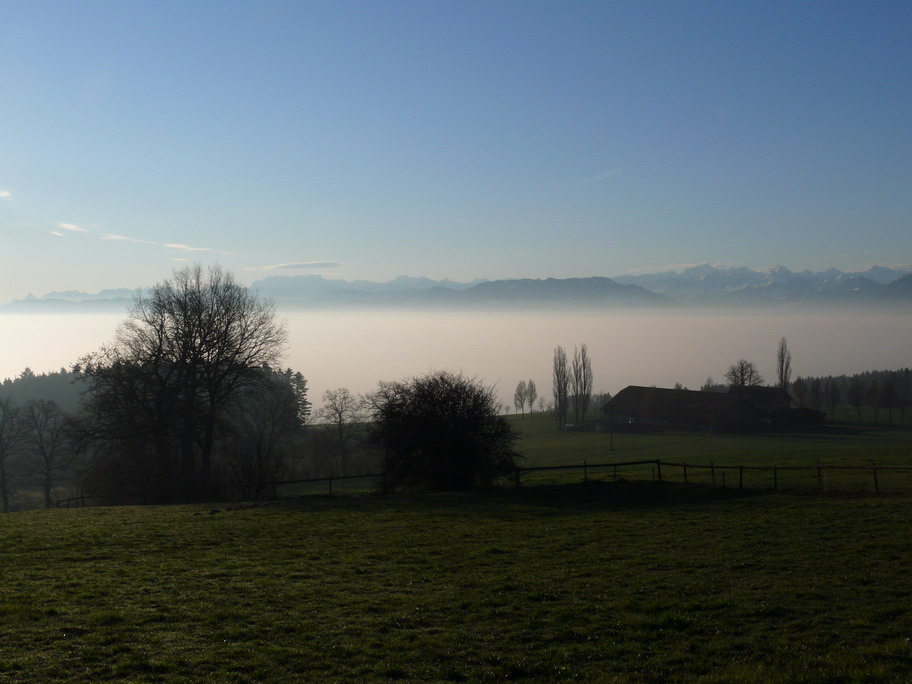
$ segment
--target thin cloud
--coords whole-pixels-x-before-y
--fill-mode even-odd
[[[51,233],[50,234],[58,237],[62,237],[65,235],[64,234],[58,231],[54,231],[52,230],[47,232]]]
[[[12,192],[7,190],[0,190],[0,199],[11,199],[12,197]]]
[[[577,185],[582,186],[603,181],[621,174],[625,169],[618,167],[613,169],[606,171],[584,179]]]
[[[57,227],[63,230],[74,232],[90,232],[88,229],[78,225],[69,223],[58,222]]]
[[[134,241],[130,238],[125,236],[114,234],[104,234],[100,236],[102,240],[127,241]]]
[[[342,266],[341,262],[328,261],[312,261],[310,262],[303,262],[279,264],[262,267],[262,270],[306,270],[326,268],[334,268]]]
[[[195,247],[189,245],[177,243],[166,243],[162,245],[166,248],[179,250],[184,251],[188,251],[195,252],[199,251],[203,252],[207,252],[214,251],[209,248]]]

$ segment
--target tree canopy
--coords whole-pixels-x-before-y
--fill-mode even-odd
[[[383,382],[371,398],[373,418],[371,441],[383,454],[387,488],[418,487],[439,491],[463,489],[478,485],[488,485],[497,477],[514,472],[519,456],[514,447],[517,436],[510,424],[500,415],[493,389],[460,374],[441,371],[399,382]]]

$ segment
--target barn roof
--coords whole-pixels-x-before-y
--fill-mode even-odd
[[[673,423],[695,425],[712,425],[721,422],[754,422],[762,419],[762,412],[755,407],[751,401],[737,394],[634,386],[627,386],[604,405],[603,410],[615,416],[624,416]]]

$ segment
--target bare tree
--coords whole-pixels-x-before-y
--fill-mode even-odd
[[[730,367],[725,373],[725,377],[730,387],[745,387],[762,385],[763,380],[753,363],[744,359],[741,359]]]
[[[36,478],[43,491],[46,509],[52,506],[52,492],[61,475],[68,471],[74,459],[74,453],[69,447],[65,433],[66,423],[65,416],[56,403],[50,400],[42,399],[28,401],[25,406],[24,417],[26,428],[26,442],[31,456],[27,465]]]
[[[835,417],[836,408],[840,404],[841,398],[841,393],[839,384],[835,378],[829,377],[826,383],[826,398],[828,410],[831,418]]]
[[[584,342],[579,349],[574,348],[574,355],[571,370],[571,379],[572,397],[575,419],[578,422],[585,419],[591,399],[593,376],[591,365],[591,360],[588,354],[587,346]]]
[[[570,375],[567,356],[565,351],[561,346],[557,346],[554,351],[553,362],[553,387],[554,405],[558,428],[561,429],[566,424],[569,400]]]
[[[296,389],[286,373],[263,369],[258,383],[245,387],[228,409],[227,424],[222,432],[223,447],[234,485],[240,487],[242,498],[260,498],[273,494],[269,484],[279,479],[288,469],[295,438],[303,429],[306,416],[299,408]]]
[[[893,423],[892,413],[897,404],[897,387],[895,377],[893,373],[884,373],[880,386],[880,396],[882,405],[888,410],[888,421],[891,426]]]
[[[360,413],[364,406],[363,399],[354,395],[346,388],[342,387],[334,390],[327,390],[323,395],[324,406],[317,412],[317,416],[333,426],[337,437],[340,459],[340,465],[339,474],[345,475],[347,470],[346,459],[350,444],[356,435],[354,427],[362,418]]]
[[[19,452],[26,436],[25,425],[20,409],[8,398],[0,398],[0,496],[2,496],[2,511],[5,513],[9,511],[9,501],[11,493],[13,459]]]
[[[782,337],[779,342],[777,352],[777,381],[778,387],[787,392],[789,387],[791,375],[791,355],[788,347],[786,338]]]
[[[128,318],[118,332],[116,344],[87,359],[81,364],[82,378],[90,383],[84,408],[96,421],[84,432],[97,440],[136,440],[136,429],[140,427],[155,451],[159,478],[170,480],[175,460],[182,485],[195,485],[204,496],[209,485],[215,432],[231,403],[240,392],[257,381],[259,369],[275,363],[283,349],[287,337],[283,326],[275,321],[274,305],[260,300],[217,265],[205,271],[198,265],[175,271],[172,278],[157,285],[147,294],[137,294]]]
[[[526,382],[521,380],[517,385],[514,394],[514,405],[521,413],[524,420],[524,410],[527,398],[527,386]]]
[[[861,423],[861,408],[864,404],[865,396],[864,386],[859,375],[853,375],[849,382],[847,394],[847,399],[850,405],[856,408],[858,422]]]
[[[823,391],[821,379],[819,377],[815,377],[809,382],[808,399],[811,408],[819,412],[823,399]]]
[[[538,397],[537,388],[534,380],[531,379],[526,382],[526,400],[529,406],[530,416],[533,412],[535,402]]]

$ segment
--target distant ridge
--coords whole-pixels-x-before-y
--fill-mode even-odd
[[[776,307],[800,305],[893,304],[902,301],[912,302],[912,293],[895,283],[908,278],[909,270],[875,266],[863,272],[846,273],[834,268],[815,273],[807,270],[796,273],[780,265],[769,270],[755,271],[744,267],[724,268],[703,264],[682,270],[636,275],[624,275],[613,277],[617,282],[638,285],[691,306],[772,306]]]
[[[596,307],[617,308],[658,307],[760,307],[773,308],[824,307],[854,305],[892,307],[912,305],[912,273],[906,270],[875,266],[863,272],[847,273],[832,268],[821,272],[794,272],[781,266],[765,270],[752,270],[744,267],[724,268],[703,264],[676,271],[610,277],[479,280],[464,282],[404,276],[385,282],[332,279],[318,275],[270,276],[255,282],[249,287],[286,309],[376,307],[463,308],[550,308]],[[120,288],[91,294],[73,290],[52,292],[38,298],[32,295],[0,306],[0,312],[115,312],[127,310],[136,291]]]

